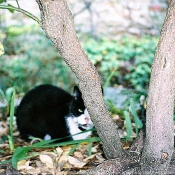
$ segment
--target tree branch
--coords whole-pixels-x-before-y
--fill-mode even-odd
[[[18,0],[16,0],[17,5],[20,10],[20,8]]]
[[[40,23],[40,20],[35,16],[29,12],[20,8],[17,8],[13,6],[1,5],[0,4],[0,9],[5,9],[17,11],[22,13],[36,21],[38,23]]]
[[[36,0],[39,6],[41,13],[41,24],[43,29],[56,47],[57,47],[61,55],[72,70],[75,74],[79,82],[79,86],[81,90],[85,104],[89,112],[93,122],[102,141],[103,145],[104,153],[108,159],[115,158],[126,154],[122,146],[117,130],[117,126],[113,121],[103,101],[99,76],[95,67],[88,58],[82,49],[79,42],[77,37],[71,12],[69,10],[65,0]]]
[[[79,11],[74,14],[73,17],[77,17],[76,16],[84,11],[90,7],[92,2],[87,2],[89,3],[86,3],[84,7]]]

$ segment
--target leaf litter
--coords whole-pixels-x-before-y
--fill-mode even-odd
[[[82,142],[75,144],[71,144],[66,146],[48,147],[34,147],[28,151],[28,154],[24,154],[17,162],[17,172],[26,175],[65,175],[82,174],[85,170],[90,169],[105,161],[102,149],[101,144],[98,140],[98,142]],[[0,116],[0,163],[4,162],[9,164],[11,167],[13,152],[10,152],[8,140],[6,136],[9,131],[9,124],[8,126],[9,120],[2,120]],[[14,124],[14,134],[15,148],[25,148],[30,147],[31,143],[23,141],[20,137],[19,132],[17,129],[15,121]],[[119,133],[121,132],[120,136],[126,135],[124,131],[123,132],[124,121],[117,116],[113,115],[114,120],[118,125]],[[6,171],[0,167],[0,175]],[[126,149],[130,146],[126,143],[123,144]],[[94,135],[97,136],[96,132]],[[121,125],[120,127],[120,123],[122,123]]]
[[[82,174],[82,172],[90,168],[94,167],[98,164],[105,160],[102,156],[102,151],[100,148],[100,142],[92,143],[91,151],[92,155],[89,156],[88,149],[89,143],[84,142],[77,144],[65,146],[61,146],[50,148],[33,148],[28,151],[27,148],[30,147],[31,143],[25,141],[20,138],[19,133],[15,126],[14,136],[15,142],[15,148],[21,150],[18,148],[26,148],[26,152],[29,154],[24,154],[21,160],[17,160],[17,171],[22,174],[31,175],[51,175]],[[11,164],[11,160],[14,153],[10,151],[9,147],[8,140],[5,136],[7,135],[9,129],[7,124],[3,124],[3,129],[4,133],[1,131],[2,136],[0,139],[1,140],[0,145],[0,162],[6,161],[7,164]],[[0,174],[6,171],[0,167]],[[18,155],[23,151],[19,151]],[[73,150],[72,153],[69,151]],[[4,136],[4,141],[3,139]]]
[[[30,160],[24,160],[18,161],[17,166],[18,171],[22,173],[23,174],[40,174],[47,173],[54,174],[58,174],[62,173],[62,174],[66,173],[68,174],[72,172],[76,172],[78,173],[79,171],[89,169],[87,168],[95,166],[105,160],[102,156],[101,153],[97,152],[90,156],[88,156],[88,152],[84,152],[84,146],[87,146],[87,144],[84,144],[83,147],[78,148],[78,151],[75,152],[71,155],[72,156],[68,155],[71,148],[71,145],[68,149],[67,145],[66,147],[59,147],[52,149],[54,150],[49,150],[41,151],[37,157],[29,159]],[[59,152],[55,151],[59,149]],[[82,148],[82,152],[80,152],[81,150]],[[97,145],[94,146],[97,147]]]

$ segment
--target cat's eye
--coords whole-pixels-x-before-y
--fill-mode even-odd
[[[83,111],[84,110],[78,109],[78,112],[82,113]]]

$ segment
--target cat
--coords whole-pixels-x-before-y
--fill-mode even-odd
[[[74,91],[73,96],[64,90],[58,87],[51,85],[47,84],[45,85],[41,85],[29,91],[23,98],[20,104],[17,108],[16,115],[17,120],[17,124],[20,134],[23,139],[28,140],[28,137],[31,136],[37,137],[42,139],[47,140],[66,137],[71,135],[71,137],[66,138],[61,141],[74,140],[79,140],[84,139],[91,135],[91,131],[85,132],[77,135],[73,135],[90,129],[94,126],[92,122],[88,112],[84,105],[81,92],[77,86],[74,87]]]

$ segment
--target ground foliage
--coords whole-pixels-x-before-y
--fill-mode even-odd
[[[105,159],[100,141],[100,139],[94,129],[92,137],[84,140],[85,141],[77,141],[61,142],[55,145],[49,141],[42,141],[34,138],[31,142],[26,142],[20,138],[19,132],[17,128],[16,121],[15,117],[13,117],[14,113],[14,102],[17,97],[15,94],[15,88],[11,88],[7,90],[5,95],[4,93],[4,98],[6,95],[7,103],[0,103],[6,105],[3,107],[1,107],[0,116],[0,145],[1,149],[0,162],[3,163],[0,167],[0,172],[7,174],[11,172],[14,174],[16,169],[20,172],[24,174],[56,174],[82,174],[86,170],[95,167],[104,161]],[[123,141],[123,145],[125,149],[128,149],[131,142],[136,136],[136,128],[134,123],[134,119],[129,122],[133,124],[128,126],[132,128],[132,136],[130,132],[127,132],[127,119],[122,117],[122,111],[113,106],[111,106],[111,116],[118,127],[118,130]],[[126,143],[126,139],[130,139],[130,143],[128,140]],[[10,117],[6,117],[9,115],[6,115],[10,113]],[[140,111],[135,111],[136,113]],[[9,112],[9,108],[11,109]],[[50,145],[47,144],[50,143]]]
[[[101,143],[99,142],[83,142],[77,145],[77,144],[45,148],[40,147],[31,149],[23,158],[21,154],[21,158],[17,163],[17,169],[19,173],[26,174],[67,174],[82,174],[86,170],[95,167],[106,160],[103,154]],[[9,172],[15,172],[15,169],[12,168],[13,162],[12,160],[14,155],[13,151],[10,151],[7,135],[9,135],[9,118],[4,117],[1,112],[0,125],[0,148],[1,146],[0,162],[4,164],[0,164],[0,172],[2,175]],[[14,120],[14,137],[15,149],[24,148],[30,146],[31,144],[35,144],[35,141],[31,142],[26,142],[20,138],[19,132],[16,125],[16,123]],[[122,128],[124,129],[124,121],[117,116],[113,115],[115,121],[122,133]],[[128,149],[131,142],[125,142],[125,139],[123,139],[123,145],[125,149]],[[97,135],[95,131],[92,137],[96,138]],[[125,130],[123,134],[123,135],[127,135],[126,134]],[[121,126],[123,122],[122,127]]]
[[[75,80],[72,74],[48,39],[44,37],[43,33],[38,33],[38,28],[22,28],[18,26],[12,26],[7,29],[5,35],[3,42],[6,54],[1,57],[3,64],[0,69],[2,73],[1,86],[3,90],[15,83],[18,92],[25,92],[37,83],[48,83],[55,84],[55,82],[59,82],[59,86],[63,87],[67,89],[75,83]],[[122,84],[126,87],[131,87],[139,90],[142,88],[141,93],[143,93],[143,86],[145,89],[144,94],[145,94],[150,72],[150,67],[153,57],[157,39],[150,41],[149,37],[138,38],[132,37],[124,37],[119,41],[112,41],[105,40],[97,41],[86,38],[83,39],[83,47],[92,61],[96,66],[99,71],[102,80],[106,80],[105,86],[110,85],[118,85]],[[32,149],[29,153],[27,159],[23,159],[18,161],[17,167],[21,173],[31,174],[50,173],[76,174],[86,169],[91,169],[100,163],[105,160],[101,147],[99,142],[93,142],[92,145],[85,143],[80,144],[70,156],[66,155],[75,145],[42,149],[44,148]],[[117,124],[119,133],[123,141],[124,148],[128,150],[129,146],[127,142],[125,142],[126,138],[131,141],[138,133],[140,125],[136,115],[133,111],[129,113],[129,105],[132,110],[133,106],[127,103],[123,109],[118,109],[108,100],[108,106],[112,114],[113,119]],[[1,161],[12,159],[13,151],[10,152],[8,140],[6,136],[9,131],[9,121],[3,114],[0,119],[1,125],[1,142],[0,146],[2,147]],[[15,130],[14,134],[15,138],[15,148],[19,147],[29,146],[30,144],[21,140],[15,124],[14,123]],[[28,38],[33,44],[34,45],[29,45],[25,38]],[[58,149],[63,151],[60,156],[57,151]],[[1,167],[2,171],[9,168]],[[93,150],[91,154],[88,153],[91,148]],[[48,64],[51,60],[53,64]],[[10,167],[8,171],[12,170]],[[137,71],[135,72],[135,66]],[[143,53],[148,53],[144,55]],[[147,56],[149,52],[149,57]]]
[[[45,35],[38,26],[11,26],[3,29],[0,38],[4,47],[5,53],[1,58],[0,67],[1,78],[0,83],[0,88],[4,90],[14,85],[18,86],[20,92],[25,92],[35,85],[43,83],[48,83],[55,84],[67,90],[76,84],[76,80],[70,69],[66,65],[63,60],[59,55],[58,52],[51,42]],[[124,36],[119,39],[112,40],[105,39],[94,40],[85,35],[80,35],[79,37],[83,48],[92,62],[96,67],[100,75],[102,83],[103,85],[107,79],[110,86],[119,85],[132,88],[140,91],[147,90],[150,75],[151,67],[158,39],[157,37],[147,36],[138,37],[132,36]]]

